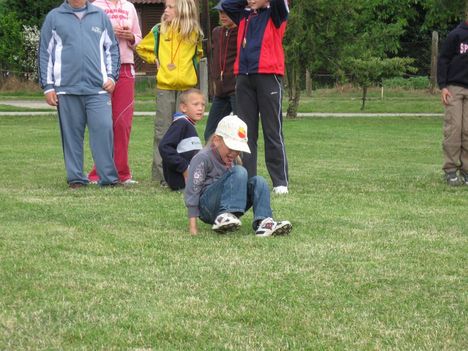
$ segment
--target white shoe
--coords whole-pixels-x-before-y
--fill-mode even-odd
[[[121,182],[121,184],[126,186],[129,185],[133,185],[138,184],[138,181],[135,180],[130,178],[131,179],[128,179],[124,181]]]
[[[256,236],[261,237],[267,237],[275,235],[285,235],[289,234],[292,229],[292,224],[288,221],[284,221],[276,222],[271,218],[266,218],[262,220],[262,221],[256,231]]]
[[[214,223],[212,227],[213,230],[219,233],[224,233],[237,230],[241,225],[242,224],[240,220],[234,214],[226,212],[217,216]]]
[[[276,194],[280,195],[283,194],[288,194],[288,187],[286,186],[278,186],[273,188],[273,193]]]

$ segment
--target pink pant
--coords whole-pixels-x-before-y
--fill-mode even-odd
[[[120,75],[116,85],[115,89],[112,95],[112,112],[113,122],[114,144],[114,160],[120,182],[133,178],[128,163],[128,151],[134,108],[134,86],[135,78],[133,64],[121,64]],[[89,181],[98,181],[99,178],[94,165],[88,176]]]

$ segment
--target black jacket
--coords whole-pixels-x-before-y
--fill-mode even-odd
[[[468,88],[468,23],[463,22],[454,29],[448,35],[442,46],[438,60],[437,79],[440,90],[450,85],[454,85]]]
[[[172,190],[179,190],[185,188],[185,181],[182,173],[187,169],[192,158],[202,147],[202,145],[192,121],[186,116],[180,113],[176,113],[172,123],[159,144],[159,151],[162,158],[163,171],[165,180]]]

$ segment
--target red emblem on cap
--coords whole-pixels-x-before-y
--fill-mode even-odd
[[[240,127],[238,130],[238,135],[241,139],[245,139],[246,137],[246,133],[244,128]]]

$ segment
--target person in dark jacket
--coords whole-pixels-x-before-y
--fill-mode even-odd
[[[462,184],[468,185],[468,20],[459,25],[452,31],[448,35],[442,47],[438,62],[438,84],[441,91],[441,98],[445,108],[443,150],[444,158],[443,169],[447,183],[454,186]],[[460,177],[456,174],[459,170]]]
[[[226,14],[238,25],[237,56],[234,66],[234,71],[237,76],[236,83],[237,115],[247,123],[249,132],[248,139],[251,154],[244,154],[242,159],[250,177],[257,175],[257,143],[259,131],[259,121],[261,117],[265,148],[265,162],[272,181],[274,194],[287,194],[289,182],[288,165],[283,134],[282,99],[283,94],[282,83],[285,67],[282,43],[286,27],[289,10],[287,0],[223,0],[221,5]]]
[[[220,26],[215,27],[212,32],[212,51],[211,74],[213,84],[214,94],[204,134],[205,143],[213,135],[220,120],[225,116],[231,113],[237,114],[235,89],[236,79],[234,72],[234,64],[237,53],[237,26],[227,15],[222,9],[221,1],[213,8],[218,10]]]
[[[179,111],[175,115],[172,123],[159,144],[159,151],[162,158],[163,173],[166,182],[172,190],[180,190],[185,188],[185,184],[188,174],[188,167],[192,158],[202,147],[202,145],[195,128],[195,124],[202,119],[205,111],[205,99],[203,93],[197,89],[191,89],[181,93],[180,98]]]

